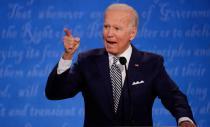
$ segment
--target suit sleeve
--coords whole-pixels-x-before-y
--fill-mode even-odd
[[[56,65],[50,74],[48,78],[45,90],[45,94],[48,99],[53,100],[58,100],[63,99],[70,98],[74,96],[80,91],[81,91],[83,82],[82,77],[82,75],[80,69],[79,61],[80,61],[78,56],[78,61],[71,66],[70,69],[67,70],[61,74],[58,75],[57,73],[57,69],[58,65]]]
[[[187,97],[180,91],[178,87],[172,80],[167,73],[163,64],[163,59],[164,58],[160,57],[157,71],[158,69],[157,75],[155,79],[156,89],[157,94],[163,104],[172,114],[176,119],[177,123],[178,121],[178,119],[182,117],[188,117],[195,122],[193,118],[192,112],[190,107],[188,103]]]

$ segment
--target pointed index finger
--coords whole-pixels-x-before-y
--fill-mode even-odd
[[[71,33],[69,29],[68,28],[64,28],[64,31],[66,35],[67,36],[71,37]]]

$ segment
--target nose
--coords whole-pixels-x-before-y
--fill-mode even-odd
[[[114,33],[113,34],[113,29],[111,28],[109,29],[108,29],[107,33],[107,37],[110,37],[108,38],[113,37]]]

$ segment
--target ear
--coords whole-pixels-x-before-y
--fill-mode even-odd
[[[135,37],[137,33],[137,28],[136,27],[132,27],[130,33],[130,41],[132,41]]]

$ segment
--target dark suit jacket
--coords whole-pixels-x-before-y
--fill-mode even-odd
[[[163,63],[163,58],[160,56],[155,54],[138,51],[135,47],[132,46],[133,49],[128,68],[128,76],[123,87],[122,95],[120,100],[119,109],[117,114],[115,114],[113,109],[112,88],[111,81],[109,73],[109,68],[108,53],[103,49],[96,49],[79,54],[77,62],[69,69],[60,75],[57,74],[57,64],[56,66],[49,76],[46,87],[46,95],[48,99],[56,100],[74,97],[77,93],[81,91],[84,98],[85,104],[85,117],[84,126],[104,126],[125,125],[148,126],[152,126],[152,108],[155,98],[158,97],[160,98],[163,104],[172,114],[176,119],[184,116],[193,119],[192,113],[188,103],[185,95],[179,90],[177,86],[170,78],[166,72]],[[144,81],[144,83],[136,85],[132,85],[132,83],[137,81]]]

